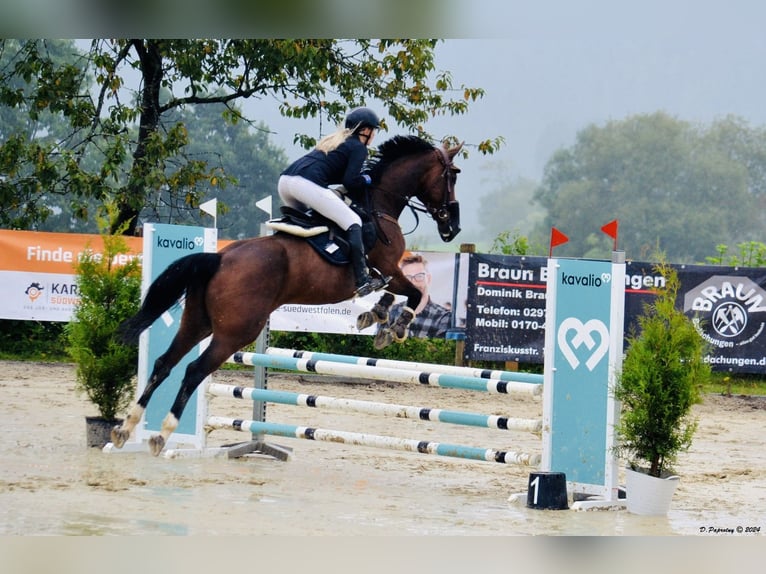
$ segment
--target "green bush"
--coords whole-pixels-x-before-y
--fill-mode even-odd
[[[123,321],[136,313],[139,307],[141,282],[140,261],[136,258],[123,265],[115,265],[114,257],[129,252],[125,239],[118,235],[103,235],[104,251],[103,256],[87,249],[80,261],[75,264],[76,278],[80,299],[74,310],[73,320],[66,325],[67,351],[76,365],[76,382],[78,391],[84,392],[103,418],[112,420],[127,407],[133,397],[137,369],[138,351],[136,346],[123,344],[119,338],[118,327]]]
[[[621,402],[621,418],[616,428],[617,454],[630,457],[631,465],[635,467],[641,463],[649,464],[648,473],[659,478],[676,459],[678,453],[688,449],[698,424],[690,416],[691,407],[700,400],[700,388],[710,380],[711,368],[704,360],[707,345],[698,332],[691,319],[675,306],[679,283],[676,271],[668,265],[659,264],[655,270],[667,278],[666,285],[651,304],[646,304],[638,322],[638,330],[628,338],[628,348],[614,391],[615,398]]]
[[[0,359],[7,360],[24,360],[61,362],[71,360],[64,350],[64,335],[65,323],[18,320],[0,320]]]

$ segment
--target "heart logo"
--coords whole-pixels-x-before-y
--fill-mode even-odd
[[[589,350],[593,351],[584,365],[592,372],[607,352],[609,347],[609,331],[604,323],[596,319],[592,319],[583,324],[578,318],[570,317],[561,322],[557,335],[557,342],[564,356],[574,371],[581,363],[574,352],[583,345]],[[599,338],[598,347],[592,335],[597,332]],[[574,335],[570,340],[569,331],[574,331]]]

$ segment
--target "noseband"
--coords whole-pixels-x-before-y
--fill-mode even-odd
[[[446,180],[446,184],[440,207],[434,207],[428,204],[425,204],[428,212],[435,221],[442,222],[449,221],[451,215],[450,204],[453,203],[450,198],[454,197],[454,190],[456,177],[453,177],[453,170],[454,164],[443,147],[435,148],[435,152],[439,160],[443,167],[442,176]]]

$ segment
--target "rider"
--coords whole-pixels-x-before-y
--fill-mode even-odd
[[[340,184],[348,191],[364,191],[371,182],[370,175],[361,173],[367,154],[367,150],[380,126],[378,116],[370,108],[360,107],[352,110],[346,117],[344,127],[321,139],[313,150],[297,160],[281,173],[278,183],[278,192],[282,201],[289,207],[300,209],[311,208],[338,224],[346,232],[350,247],[350,257],[356,280],[356,295],[363,296],[385,286],[385,280],[371,278],[367,267],[362,236],[361,219],[329,186]]]

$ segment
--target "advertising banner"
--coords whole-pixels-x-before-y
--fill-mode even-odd
[[[471,255],[468,290],[465,360],[516,361],[541,365],[544,361],[544,323],[545,309],[547,263],[545,258],[477,254]],[[701,335],[711,346],[706,359],[714,370],[744,373],[766,373],[766,269],[695,265],[671,265],[677,272],[681,283],[677,306],[693,319]],[[631,261],[626,264],[625,282],[625,336],[633,332],[645,304],[654,300],[653,290],[666,286],[665,278],[655,270],[655,263]]]
[[[144,262],[142,284],[142,292],[171,264],[178,259],[189,254],[216,251],[217,230],[198,227],[147,223],[144,227]],[[178,330],[183,309],[181,302],[168,310],[148,329],[141,334],[138,376],[138,394],[146,388],[151,370],[158,357],[166,351]],[[174,368],[168,377],[154,394],[144,414],[144,424],[136,429],[135,440],[140,441],[161,430],[163,419],[169,411],[179,389],[188,364],[199,356],[206,341],[193,348]],[[197,431],[203,421],[205,404],[199,388],[194,391],[173,435],[173,440],[181,443],[187,442],[201,448]]]
[[[616,483],[614,454],[611,450],[613,439],[609,427],[614,425],[616,410],[609,393],[617,363],[621,363],[623,335],[623,318],[620,312],[614,313],[614,305],[621,311],[625,293],[622,287],[624,264],[605,261],[573,259],[551,259],[549,263],[548,284],[549,305],[547,319],[547,343],[552,350],[545,362],[544,387],[544,454],[543,468],[566,473],[567,481],[579,485],[579,491],[611,495]]]
[[[300,305],[292,304],[284,305],[271,313],[269,328],[274,331],[293,331],[373,335],[377,332],[377,326],[373,325],[360,332],[356,327],[356,318],[362,313],[369,310],[380,298],[383,292],[377,292],[364,297],[335,304],[317,305]],[[423,285],[433,303],[452,313],[451,326],[464,326],[466,319],[466,290],[468,255],[464,253],[461,260],[455,253],[418,252],[426,262],[429,278],[417,285]],[[395,303],[401,303],[407,298],[397,295]],[[459,279],[462,274],[463,280]]]
[[[706,359],[715,371],[726,371],[742,373],[766,373],[766,274],[766,269],[703,265],[671,265],[679,275],[680,287],[676,306],[693,319],[699,333],[709,343],[709,352]],[[641,314],[644,305],[653,299],[651,288],[664,286],[664,277],[656,272],[654,263],[645,262],[628,262],[626,269],[626,335],[635,330],[637,318]]]
[[[427,261],[430,278],[427,290],[433,303],[450,311],[450,329],[465,332],[464,357],[466,361],[511,361],[536,364],[544,363],[547,257],[421,252]],[[695,320],[700,333],[711,346],[707,359],[714,370],[738,373],[764,373],[766,367],[766,269],[700,265],[671,265],[677,270],[681,284],[677,305]],[[73,265],[88,247],[98,253],[103,248],[100,235],[0,230],[0,319],[68,322],[79,299]],[[372,307],[379,298],[380,292],[365,297],[332,305],[284,305],[271,314],[271,330],[373,335],[378,331],[376,325],[359,332],[356,328],[356,316]],[[664,286],[666,280],[655,271],[653,263],[632,261],[626,264],[625,285],[625,332],[629,335],[645,303],[653,299],[652,290]],[[131,253],[117,257],[116,265],[143,255],[142,238],[125,237]],[[230,242],[221,240],[217,243],[222,247]],[[398,295],[395,302],[402,303],[404,298]]]
[[[465,360],[513,361],[529,363],[542,363],[545,343],[545,325],[547,258],[474,254],[470,256],[467,291],[468,296],[465,338]]]
[[[68,322],[79,299],[73,264],[81,258],[86,249],[91,249],[97,255],[103,252],[103,243],[100,235],[0,230],[0,319],[11,319]],[[142,257],[142,238],[125,237],[131,253],[115,257],[114,263],[120,265],[135,257]]]

